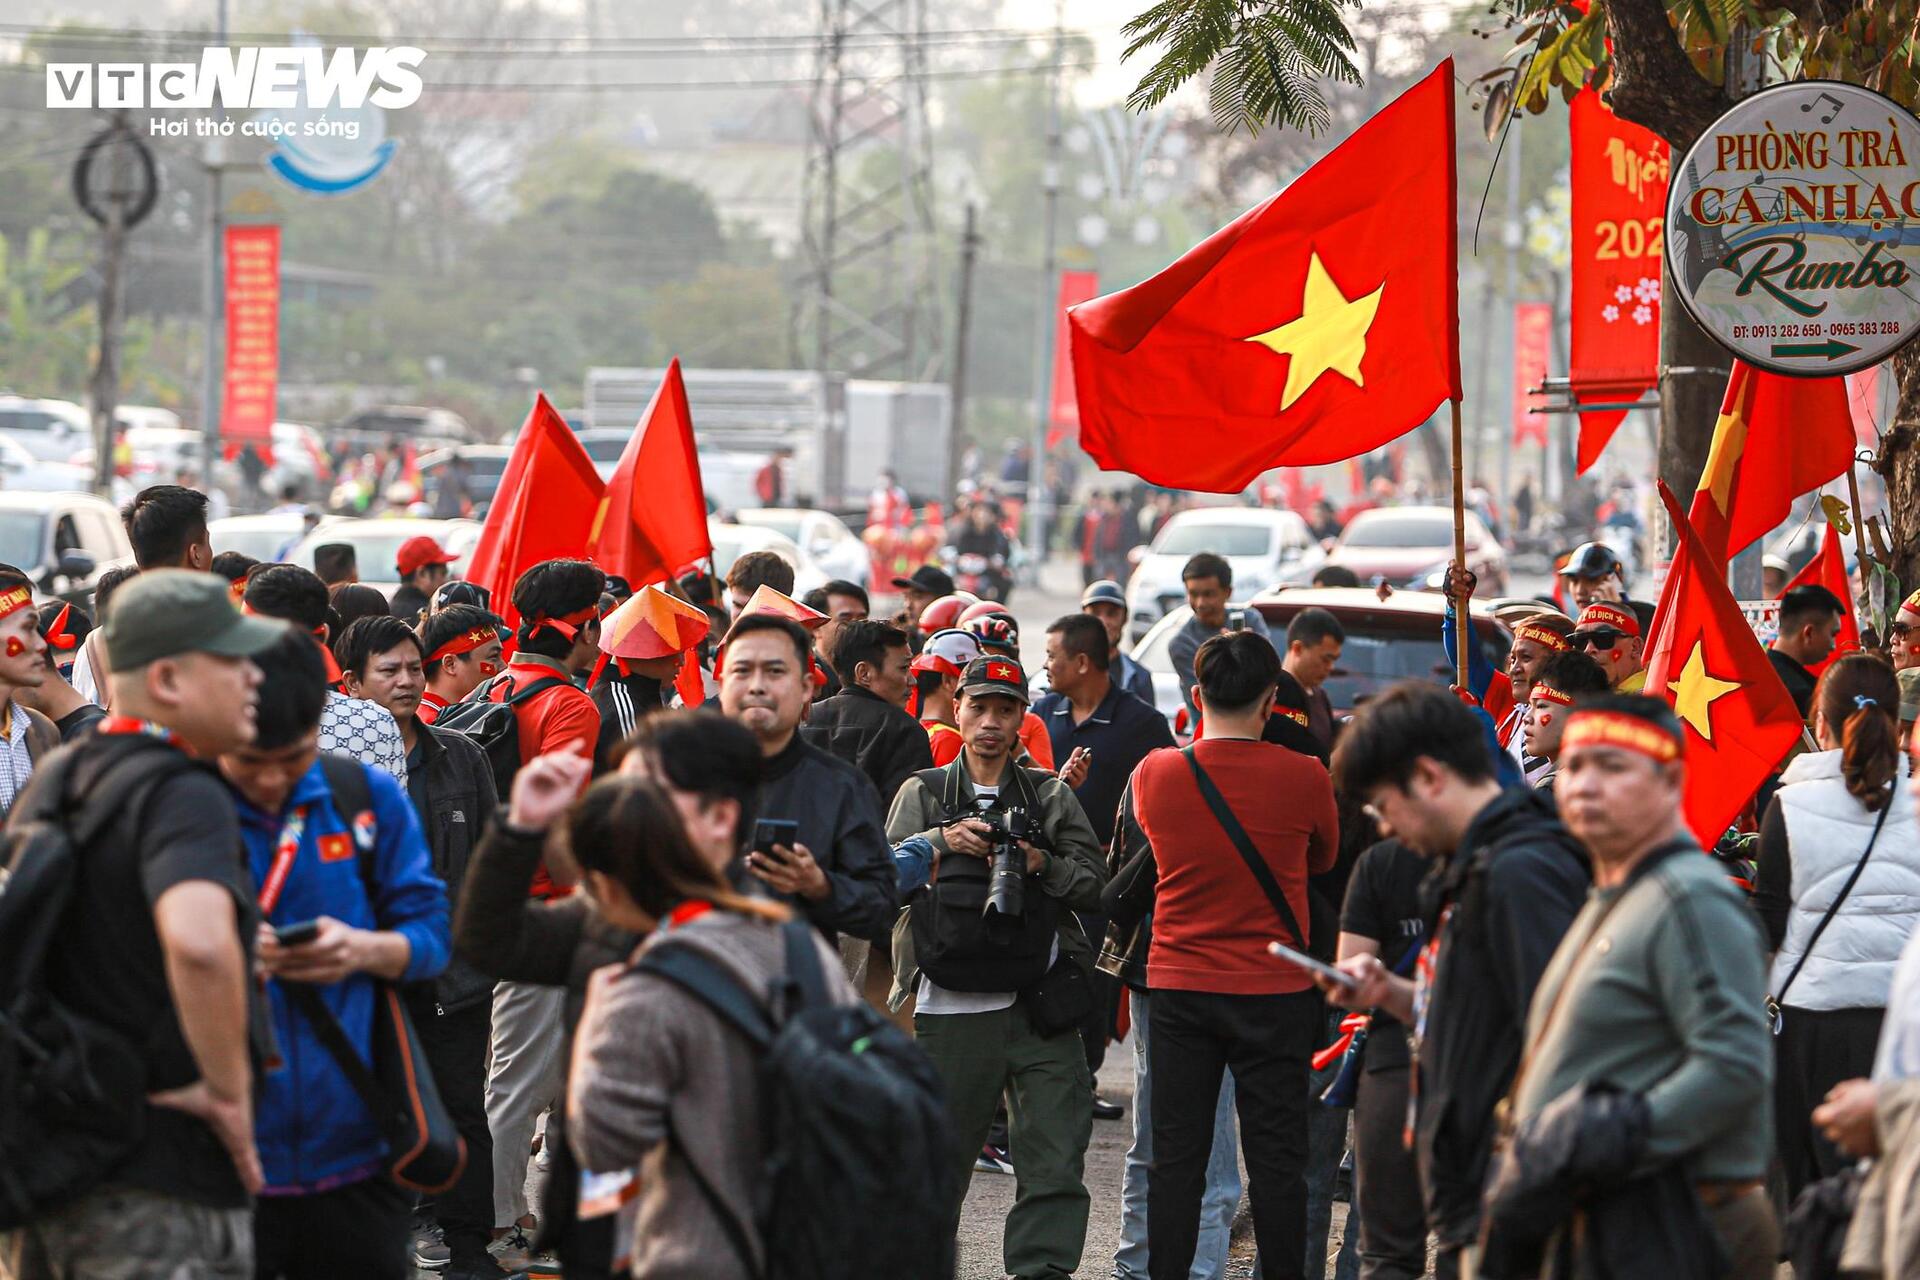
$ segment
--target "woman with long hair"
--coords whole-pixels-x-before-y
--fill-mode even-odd
[[[1836,1083],[1869,1073],[1896,962],[1920,918],[1920,844],[1916,843],[1915,804],[1906,782],[1908,762],[1898,743],[1899,686],[1890,665],[1877,656],[1852,653],[1830,664],[1813,692],[1814,736],[1821,749],[1792,759],[1763,821],[1755,899],[1776,954],[1768,986],[1776,1024],[1776,1138],[1791,1195],[1846,1165],[1846,1158],[1811,1124],[1811,1113]]]
[[[631,1264],[634,1277],[722,1280],[765,1274],[768,1264],[755,1213],[769,1137],[761,1101],[759,1055],[749,1042],[688,990],[636,965],[651,949],[665,945],[688,948],[726,971],[777,1019],[784,1012],[767,1004],[786,972],[784,923],[793,917],[786,905],[741,895],[690,839],[673,798],[651,779],[618,775],[596,781],[572,809],[565,836],[585,888],[609,923],[648,936],[627,962],[595,973],[577,1034],[568,1098],[568,1138],[582,1168],[590,1173],[618,1173],[639,1167],[640,1197]],[[834,1004],[856,1001],[833,950],[816,936],[822,978]]]

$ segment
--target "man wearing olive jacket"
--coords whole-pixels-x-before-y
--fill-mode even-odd
[[[915,774],[900,788],[887,825],[894,844],[920,835],[933,847],[932,884],[913,887],[893,933],[895,983],[889,1003],[896,1010],[915,994],[914,1033],[943,1076],[956,1132],[957,1195],[949,1215],[950,1229],[956,1227],[973,1161],[988,1134],[1000,1096],[1010,1092],[1011,1144],[1019,1151],[1016,1198],[1004,1232],[1005,1271],[1017,1277],[1068,1277],[1077,1270],[1083,1250],[1090,1203],[1082,1172],[1091,1130],[1092,1084],[1077,1028],[1091,1007],[1092,949],[1073,912],[1097,912],[1105,878],[1096,837],[1070,788],[1051,773],[1020,768],[1011,759],[1027,704],[1027,681],[1017,662],[988,656],[970,663],[962,676],[956,713],[965,748],[951,765]],[[1021,907],[1004,936],[981,930],[982,908],[994,901],[991,822],[1006,822],[1013,812],[1023,818]]]

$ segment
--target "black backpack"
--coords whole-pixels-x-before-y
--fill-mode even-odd
[[[69,927],[82,856],[112,825],[138,809],[157,786],[198,766],[174,748],[144,741],[101,767],[85,791],[113,797],[113,803],[93,803],[71,793],[81,754],[70,748],[46,756],[11,814],[0,851],[0,1052],[0,1231],[17,1229],[97,1185],[138,1145],[144,1133],[147,1071],[141,1045],[64,1001],[47,988],[47,957],[54,938]]]
[[[459,734],[475,743],[487,758],[495,781],[498,800],[505,802],[510,798],[512,781],[522,762],[515,706],[550,689],[570,685],[569,681],[556,676],[539,678],[525,688],[498,701],[490,695],[510,676],[503,674],[475,688],[464,700],[446,705],[432,724],[435,730]]]
[[[954,1243],[948,1218],[957,1197],[953,1136],[938,1072],[923,1050],[864,1001],[838,1007],[828,1002],[813,928],[802,920],[783,925],[787,978],[775,986],[774,1006],[786,1010],[778,1023],[736,977],[692,948],[667,941],[643,954],[636,967],[685,989],[762,1052],[763,1128],[771,1136],[754,1216],[771,1268],[756,1268],[744,1227],[683,1150],[682,1159],[719,1217],[748,1272],[758,1278],[771,1272],[786,1280],[850,1280],[854,1277],[948,1277],[954,1269]]]
[[[1060,919],[1058,900],[1029,884],[1024,911],[1010,937],[990,930],[984,915],[991,879],[991,861],[974,856],[943,857],[938,877],[910,896],[908,922],[916,966],[934,985],[957,992],[1001,992],[1026,990],[1049,972]],[[961,761],[913,775],[942,800],[948,823],[981,815],[979,811],[961,806],[958,782]],[[1005,788],[1016,789],[1030,816],[1040,813],[1039,802],[1022,769],[1012,769]]]

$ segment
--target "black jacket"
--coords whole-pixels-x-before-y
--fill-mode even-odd
[[[897,878],[884,829],[878,797],[868,777],[852,765],[807,743],[798,733],[785,750],[767,761],[758,816],[797,822],[797,836],[829,878],[829,893],[820,901],[793,900],[793,904],[832,942],[841,932],[872,941],[885,940],[899,905]],[[921,749],[926,751],[925,733],[921,734]]]
[[[410,583],[403,583],[391,597],[390,606],[392,614],[411,626],[416,624],[430,604],[428,596]]]
[[[1591,877],[1586,853],[1559,820],[1550,798],[1523,788],[1507,788],[1475,817],[1455,854],[1439,862],[1421,887],[1427,936],[1438,943],[1417,1059],[1419,1086],[1415,1145],[1430,1226],[1448,1247],[1473,1239],[1494,1136],[1493,1109],[1508,1089],[1520,1057],[1528,1008],[1536,985],[1565,932],[1584,904]]]
[[[441,733],[419,724],[417,749],[409,758],[408,790],[430,851],[433,871],[446,885],[450,903],[457,907],[475,847],[493,815],[497,795],[488,759],[477,745],[460,734]],[[429,1005],[432,1012],[448,1013],[491,999],[493,980],[456,955],[439,976],[408,991],[417,1009]]]
[[[926,729],[900,709],[863,688],[854,685],[831,697],[813,704],[801,733],[809,743],[854,766],[871,779],[879,794],[883,815],[889,808],[901,785],[916,772],[934,767]]]
[[[661,681],[640,675],[623,676],[611,670],[608,675],[590,691],[589,695],[600,713],[601,728],[594,755],[594,772],[596,776],[609,770],[612,750],[633,732],[642,717],[664,707],[666,690]]]
[[[1527,1280],[1540,1275],[1557,1280],[1629,1280],[1657,1276],[1665,1280],[1705,1280],[1725,1274],[1727,1260],[1696,1195],[1685,1162],[1672,1162],[1641,1174],[1651,1120],[1645,1097],[1585,1082],[1554,1101],[1515,1131],[1487,1193],[1479,1274],[1489,1280]]]

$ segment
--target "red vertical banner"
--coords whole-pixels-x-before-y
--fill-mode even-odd
[[[1060,275],[1057,305],[1055,309],[1056,330],[1054,340],[1047,448],[1052,449],[1071,432],[1077,437],[1080,425],[1079,412],[1070,356],[1071,342],[1066,310],[1098,295],[1098,273],[1093,271],[1062,271]]]
[[[1881,374],[1885,366],[1884,362],[1846,376],[1849,407],[1857,443],[1862,448],[1876,448],[1879,441],[1881,406]]]
[[[1542,302],[1523,302],[1514,305],[1513,340],[1513,443],[1516,447],[1532,441],[1545,448],[1549,441],[1547,416],[1535,407],[1536,389],[1541,388],[1549,371],[1552,312],[1550,304]]]
[[[1575,400],[1586,403],[1636,400],[1657,381],[1664,212],[1670,164],[1668,145],[1649,131],[1618,119],[1602,104],[1598,90],[1589,87],[1574,98],[1570,110],[1571,149],[1572,285],[1570,383]],[[1577,467],[1583,472],[1595,461],[1624,416],[1623,410],[1582,413]]]
[[[228,226],[225,233],[226,353],[220,432],[228,458],[236,456],[249,441],[264,460],[272,462],[272,425],[277,415],[278,311],[280,296],[280,227],[265,225]]]

